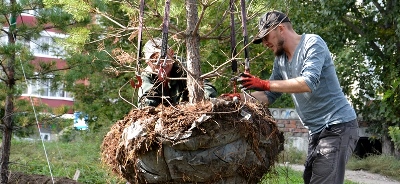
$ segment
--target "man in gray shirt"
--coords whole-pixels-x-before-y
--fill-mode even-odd
[[[258,33],[253,42],[257,44],[261,43],[273,51],[276,56],[274,62],[272,74],[269,80],[263,80],[250,74],[246,73],[241,74],[238,80],[243,90],[257,90],[251,94],[258,99],[269,104],[273,103],[283,93],[290,93],[295,105],[301,121],[309,130],[309,142],[307,159],[305,163],[305,170],[303,174],[303,179],[306,184],[311,183],[338,184],[344,182],[344,178],[345,166],[355,147],[358,140],[358,124],[356,120],[356,113],[342,92],[336,73],[334,65],[328,48],[325,42],[320,36],[313,34],[305,34],[299,35],[293,29],[289,17],[283,13],[278,11],[272,11],[263,15],[259,21]],[[245,97],[242,93],[241,98]]]

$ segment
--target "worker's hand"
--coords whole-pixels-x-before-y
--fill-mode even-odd
[[[269,91],[270,89],[270,81],[268,80],[262,80],[259,78],[247,73],[242,73],[238,76],[240,77],[236,80],[240,83],[240,85],[239,87],[244,90],[248,90],[265,91]]]
[[[223,94],[219,96],[226,100],[235,100],[235,98],[239,100],[241,99],[240,97],[240,93],[225,93],[227,94]]]

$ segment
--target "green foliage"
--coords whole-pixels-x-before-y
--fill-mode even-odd
[[[68,127],[64,128],[60,133],[58,137],[59,137],[59,141],[63,143],[73,142],[72,141],[76,139],[77,134],[81,132],[81,131],[73,129],[75,128],[71,126]]]
[[[73,0],[43,0],[43,2],[46,6],[46,8],[50,8],[59,7],[63,9],[66,12],[72,15],[75,20],[80,21],[81,21],[87,18],[88,14],[89,11],[90,13],[90,6],[86,1],[78,0],[77,1]]]
[[[270,108],[295,108],[291,95],[289,94],[284,93],[281,97],[276,100],[272,105],[269,105]]]
[[[396,149],[400,149],[400,129],[397,125],[396,127],[391,126],[388,128],[389,130],[388,132],[390,137],[394,144]]]
[[[81,27],[80,27],[71,28],[71,29],[65,33],[69,35],[64,41],[62,45],[67,52],[72,53],[78,52],[79,53],[82,49],[84,45],[84,44],[88,42],[90,35],[89,37],[90,32],[87,28]]]

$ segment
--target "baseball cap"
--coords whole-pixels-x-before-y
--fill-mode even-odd
[[[254,39],[253,43],[256,44],[258,44],[262,42],[262,38],[270,31],[269,29],[274,26],[284,22],[290,22],[290,21],[289,17],[285,14],[279,11],[274,10],[269,12],[268,12],[261,16],[258,25],[258,33]]]
[[[156,37],[147,41],[143,48],[144,58],[146,60],[150,59],[151,55],[153,55],[155,53],[160,52],[161,54],[162,39],[158,37]]]

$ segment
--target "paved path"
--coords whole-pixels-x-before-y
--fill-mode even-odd
[[[350,170],[346,170],[345,175],[345,179],[361,184],[400,184],[400,182],[396,181],[385,176],[380,175],[378,174],[370,173],[366,171],[361,170],[357,171]],[[297,165],[289,164],[289,167],[293,169],[293,170],[302,171],[304,170],[304,166],[302,165]]]

